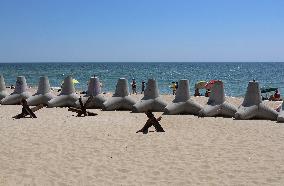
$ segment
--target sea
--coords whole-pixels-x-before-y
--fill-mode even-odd
[[[36,87],[40,76],[48,76],[51,87],[59,87],[66,76],[70,75],[80,82],[74,86],[79,90],[86,90],[88,84],[89,78],[95,75],[100,78],[103,86],[102,89],[103,92],[114,92],[118,78],[126,78],[130,84],[133,78],[136,80],[138,93],[141,89],[141,82],[151,78],[157,79],[159,90],[161,94],[171,94],[170,86],[172,81],[177,81],[181,79],[188,79],[190,82],[190,91],[193,96],[195,83],[202,80],[206,81],[215,80],[222,80],[224,83],[225,95],[237,97],[244,96],[249,81],[254,80],[258,81],[261,86],[277,87],[280,91],[284,93],[284,63],[279,63],[265,62],[259,63],[255,62],[251,63],[214,62],[179,63],[181,62],[132,62],[119,62],[115,63],[111,62],[100,62],[92,63],[88,62],[56,63],[0,63],[0,74],[4,75],[6,86],[15,85],[17,76],[25,76],[29,86]]]

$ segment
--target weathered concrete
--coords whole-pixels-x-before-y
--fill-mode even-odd
[[[4,78],[1,74],[0,76],[0,101],[7,96],[8,96],[8,94],[6,90],[6,86],[5,83]]]
[[[67,76],[64,80],[64,84],[63,82],[61,93],[57,96],[49,101],[48,103],[48,107],[68,107],[68,106],[72,107],[76,107],[76,102],[79,98],[79,97],[75,92],[75,90],[74,85],[72,81],[72,77],[71,76]]]
[[[109,98],[103,103],[103,107],[102,109],[107,111],[116,110],[131,110],[134,104],[135,104],[135,100],[132,99],[129,95],[128,81],[124,78],[120,78],[117,83],[116,88],[114,95],[110,98]]]
[[[20,104],[20,102],[22,99],[26,99],[30,97],[30,95],[27,91],[27,85],[26,80],[24,76],[18,76],[17,79],[15,89],[13,93],[7,96],[1,100],[1,104],[6,105],[11,105]]]
[[[260,119],[277,120],[278,114],[276,111],[268,107],[262,103],[261,95],[260,90],[259,83],[254,81],[250,81],[248,85],[246,94],[243,102],[241,106],[240,106],[235,114],[235,118],[238,119],[244,119],[242,120],[251,119]]]
[[[27,104],[30,105],[35,106],[41,104],[47,105],[49,101],[55,97],[50,91],[50,86],[49,81],[47,76],[41,76],[39,80],[38,89],[36,93],[32,96],[27,99]]]
[[[230,117],[234,117],[234,116],[237,111],[236,107],[229,103],[225,101],[225,97],[224,90],[223,82],[219,81],[217,82],[215,82],[211,90],[211,92],[206,106],[199,112],[199,116],[204,117],[212,117],[217,116]]]
[[[133,106],[133,112],[144,112],[149,111],[160,112],[164,112],[165,106],[166,108],[167,103],[163,101],[159,95],[158,85],[155,79],[149,79],[144,93],[144,97]]]
[[[176,92],[176,94],[175,98],[172,103],[168,104],[165,108],[165,110],[164,114],[172,114],[170,115],[179,114],[190,114],[197,115],[202,108],[202,106],[190,99],[189,88],[189,81],[185,79],[183,79],[179,81],[179,86]]]

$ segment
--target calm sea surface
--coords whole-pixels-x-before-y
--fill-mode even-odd
[[[26,77],[28,85],[33,86],[37,86],[39,77],[45,75],[49,77],[51,86],[59,87],[62,81],[67,75],[71,75],[81,83],[76,84],[76,88],[84,90],[86,89],[89,78],[95,74],[99,77],[103,84],[103,91],[109,92],[114,92],[116,83],[118,78],[123,77],[127,78],[130,84],[132,78],[135,78],[137,82],[139,91],[141,87],[140,85],[142,80],[147,81],[148,78],[155,78],[158,82],[160,93],[165,94],[169,94],[171,91],[169,86],[172,81],[177,81],[180,79],[189,79],[190,81],[191,94],[193,94],[195,82],[202,80],[221,79],[224,83],[226,96],[244,96],[248,82],[249,80],[255,79],[260,82],[261,86],[272,86],[279,87],[281,92],[284,93],[284,63],[12,63],[2,63],[0,66],[0,74],[3,74],[7,85],[15,84],[16,78],[17,76],[22,75]]]

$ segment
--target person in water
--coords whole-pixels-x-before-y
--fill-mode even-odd
[[[161,125],[160,125],[159,121],[160,121],[162,117],[156,118],[155,117],[151,111],[147,111],[145,114],[147,115],[148,119],[146,123],[145,124],[142,129],[138,130],[136,133],[143,132],[141,133],[146,134],[148,133],[148,129],[152,126],[154,126],[157,133],[158,132],[165,132]]]

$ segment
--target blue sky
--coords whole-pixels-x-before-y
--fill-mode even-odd
[[[138,62],[177,61],[181,62],[220,61],[250,62],[255,61],[268,61],[275,62],[284,61],[284,0],[278,0],[81,0],[0,0],[0,62],[70,62],[74,61],[95,62],[117,62],[121,61],[130,62]]]

